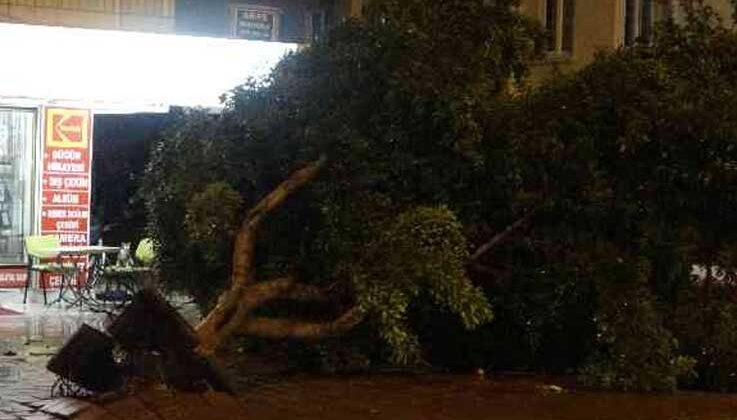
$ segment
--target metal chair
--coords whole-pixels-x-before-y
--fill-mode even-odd
[[[61,245],[57,237],[49,235],[47,236],[28,236],[24,238],[25,247],[28,258],[28,272],[25,286],[23,304],[27,302],[28,291],[31,285],[32,272],[38,272],[41,276],[45,273],[58,274],[63,277],[60,292],[60,297],[63,291],[64,278],[75,269],[74,263],[62,263],[58,250]],[[40,278],[40,285],[43,292],[44,304],[48,304],[46,290],[46,283],[43,278]]]

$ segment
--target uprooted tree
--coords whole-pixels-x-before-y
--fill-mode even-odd
[[[455,314],[460,328],[446,320],[430,332],[436,336],[485,324],[494,306],[495,321],[471,337],[482,362],[513,368],[581,369],[592,384],[627,389],[669,389],[698,372],[701,387],[737,389],[737,290],[733,275],[713,276],[711,266],[734,272],[737,266],[736,117],[737,35],[717,22],[709,8],[691,7],[682,23],[667,22],[658,32],[654,43],[601,54],[588,68],[516,97],[505,96],[511,77],[521,75],[537,38],[532,25],[509,10],[510,2],[374,0],[366,22],[345,24],[326,41],[287,57],[265,83],[252,82],[231,92],[222,115],[182,112],[153,153],[146,187],[151,233],[160,241],[161,269],[167,284],[190,291],[210,313],[198,329],[205,354],[239,333],[276,338],[319,338],[343,332],[361,323],[388,344],[395,361],[410,362],[420,356],[418,315],[439,309]],[[327,311],[319,314],[277,304],[282,300],[320,302]],[[703,282],[691,279],[694,264],[709,268]]]
[[[393,224],[375,238],[376,244],[367,244],[366,256],[373,267],[362,266],[360,262],[348,273],[358,294],[358,300],[334,320],[320,322],[253,316],[253,312],[264,304],[277,299],[289,299],[326,300],[325,292],[319,288],[301,283],[293,275],[262,281],[255,278],[253,265],[257,234],[266,216],[277,209],[296,191],[313,180],[326,163],[323,158],[295,173],[251,209],[235,236],[230,287],[222,294],[214,307],[197,327],[201,353],[210,353],[233,334],[240,333],[271,338],[287,338],[318,339],[345,332],[363,320],[365,315],[374,312],[384,328],[385,339],[398,351],[397,359],[409,362],[417,349],[410,335],[405,331],[406,306],[410,299],[422,291],[423,286],[433,294],[434,302],[461,316],[468,328],[473,328],[491,319],[491,311],[481,291],[470,284],[464,273],[464,264],[467,259],[466,244],[458,224],[451,212],[442,208],[418,208],[409,213],[399,215]]]
[[[462,325],[470,330],[492,319],[492,310],[482,291],[468,280],[467,266],[500,243],[529,217],[525,206],[490,209],[484,204],[493,199],[504,204],[510,180],[503,166],[490,171],[479,151],[484,117],[493,102],[507,93],[510,81],[524,76],[526,60],[534,54],[540,39],[536,26],[515,12],[510,1],[463,0],[427,2],[384,0],[371,2],[364,21],[342,24],[328,40],[287,56],[266,80],[247,83],[226,96],[226,111],[215,116],[196,111],[180,113],[153,153],[144,190],[150,217],[149,230],[159,240],[161,272],[167,284],[189,291],[209,313],[197,329],[203,353],[213,352],[230,337],[241,333],[264,337],[312,339],[340,333],[364,322],[390,347],[394,361],[410,362],[421,358],[412,320],[413,311],[427,306],[458,315]],[[288,299],[323,302],[332,316],[290,311],[270,304]],[[467,228],[481,223],[497,228],[482,231]]]

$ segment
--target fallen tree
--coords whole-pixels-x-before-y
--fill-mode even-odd
[[[532,216],[505,228],[515,214],[504,207],[501,216],[489,223],[489,209],[484,203],[505,192],[497,188],[479,188],[487,182],[502,184],[509,174],[499,166],[491,176],[477,149],[488,104],[505,95],[510,78],[521,77],[539,34],[535,25],[515,12],[510,1],[460,0],[422,3],[404,0],[372,1],[362,22],[345,22],[326,40],[286,57],[265,83],[251,81],[226,95],[226,110],[218,116],[188,110],[173,116],[172,128],[154,148],[143,191],[149,215],[149,233],[159,241],[160,267],[164,283],[193,295],[207,315],[196,329],[201,341],[199,353],[211,354],[235,335],[312,340],[342,333],[363,322],[389,349],[394,362],[409,363],[422,358],[415,314],[432,310],[457,316],[462,329],[474,329],[492,319],[492,310],[482,290],[470,281],[466,268],[522,228]],[[274,312],[271,303],[285,301],[320,301],[330,308],[324,316],[304,317],[296,311]],[[501,233],[489,238],[466,234],[480,218]],[[472,260],[470,243],[483,244]]]
[[[240,226],[234,242],[230,287],[220,295],[217,303],[196,328],[200,341],[199,352],[203,354],[211,354],[224,342],[234,334],[244,334],[274,339],[298,338],[303,339],[319,339],[347,332],[365,319],[365,312],[357,305],[352,306],[336,319],[322,323],[308,322],[292,319],[279,319],[251,316],[252,312],[261,306],[277,299],[312,300],[328,300],[326,292],[316,287],[300,283],[293,276],[264,280],[257,279],[253,269],[253,258],[259,229],[268,215],[281,207],[290,196],[314,180],[326,163],[326,157],[322,158],[293,173],[291,177],[279,185],[250,210]],[[485,253],[490,251],[530,219],[535,212],[531,212],[482,245],[467,261],[473,262]]]
[[[670,389],[697,370],[704,387],[734,388],[736,307],[732,290],[708,280],[694,288],[692,266],[734,268],[737,264],[735,220],[736,126],[734,109],[737,41],[734,32],[717,24],[710,8],[691,9],[683,25],[670,22],[659,31],[653,45],[637,46],[601,55],[587,68],[518,98],[503,98],[502,88],[520,69],[525,26],[509,9],[510,2],[373,0],[369,23],[343,26],[331,39],[285,59],[267,84],[247,84],[231,93],[226,111],[216,118],[188,112],[179,116],[175,130],[157,146],[149,175],[151,234],[160,239],[164,280],[197,296],[204,309],[214,309],[200,326],[201,352],[210,353],[239,332],[269,338],[317,338],[338,334],[364,321],[392,350],[396,362],[417,360],[421,329],[447,350],[456,347],[464,360],[513,368],[538,367],[561,371],[581,368],[594,385],[627,389]],[[284,299],[328,301],[336,310],[333,319],[286,317],[263,310],[270,302]],[[490,321],[492,302],[498,320],[461,346],[465,331]],[[436,324],[416,317],[433,311],[453,314]],[[486,287],[483,293],[469,281],[467,270]]]

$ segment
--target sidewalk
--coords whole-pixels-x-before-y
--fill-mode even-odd
[[[55,380],[55,376],[46,370],[46,363],[56,351],[77,329],[83,322],[97,327],[103,322],[103,315],[87,313],[74,309],[66,309],[63,305],[43,306],[43,296],[37,292],[29,292],[29,303],[23,305],[23,290],[0,290],[0,336],[0,420],[9,411],[19,411],[19,404],[31,402],[41,398],[49,398],[52,384]]]
[[[104,331],[105,315],[82,310],[77,307],[68,309],[67,304],[43,305],[43,295],[38,291],[30,291],[28,303],[23,304],[23,290],[0,290],[0,420],[7,418],[16,418],[36,413],[35,419],[46,418],[39,414],[38,404],[40,400],[49,403],[51,388],[57,377],[46,370],[46,364],[56,352],[78,329],[84,323]],[[194,306],[185,304],[181,312],[191,322],[196,322],[198,314]],[[50,291],[48,296],[51,300],[56,297],[56,291]],[[176,302],[180,304],[185,300],[176,297]],[[104,418],[116,419],[111,414]]]
[[[243,403],[232,397],[223,394],[211,392],[200,394],[173,393],[165,391],[150,390],[137,395],[101,403],[94,403],[68,398],[47,399],[0,408],[0,420],[11,419],[45,420],[64,419],[95,420],[123,420],[144,419],[167,420],[212,420],[217,419],[240,420],[247,418]]]

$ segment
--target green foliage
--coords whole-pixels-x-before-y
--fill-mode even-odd
[[[418,339],[411,331],[408,321],[408,313],[412,304],[424,298],[434,305],[460,317],[465,328],[471,330],[492,320],[491,309],[482,291],[473,285],[466,276],[465,265],[468,259],[468,247],[459,222],[453,213],[446,208],[419,207],[400,214],[395,220],[391,220],[372,244],[368,244],[367,251],[359,262],[349,269],[355,285],[360,305],[376,322],[382,338],[394,349],[393,360],[400,363],[414,362],[420,359]]]
[[[661,313],[656,306],[647,284],[647,280],[651,273],[648,263],[642,259],[626,261],[622,259],[611,261],[607,258],[604,262],[596,265],[599,299],[599,309],[596,317],[598,350],[592,355],[592,361],[582,369],[584,383],[597,387],[630,391],[675,391],[679,379],[693,375],[694,359],[679,355],[678,343],[671,332],[665,328]]]
[[[737,391],[737,306],[734,285],[725,284],[723,277],[721,280],[713,280],[713,284],[699,283],[681,293],[672,315],[671,327],[682,344],[685,352],[696,361],[695,371],[699,374],[696,383],[700,388],[721,391]]]
[[[230,260],[225,252],[230,211],[209,202],[208,185],[223,182],[239,193],[243,203],[256,203],[294,171],[324,155],[329,161],[319,178],[301,190],[269,218],[259,234],[255,258],[256,276],[261,278],[288,273],[308,283],[328,286],[343,293],[334,305],[339,308],[357,301],[371,314],[372,324],[394,351],[390,352],[397,361],[407,362],[419,359],[420,353],[409,315],[423,305],[433,305],[460,317],[464,328],[475,327],[491,319],[490,307],[482,292],[470,284],[465,271],[470,245],[465,237],[467,221],[483,220],[491,207],[478,197],[504,197],[503,180],[508,177],[503,167],[487,170],[478,149],[490,103],[505,95],[510,79],[524,77],[524,63],[535,54],[540,32],[534,24],[513,10],[506,1],[488,2],[480,0],[418,2],[413,0],[373,1],[365,21],[348,21],[336,28],[328,39],[285,57],[267,80],[249,82],[225,95],[225,112],[212,117],[196,111],[177,115],[171,129],[155,148],[143,192],[148,199],[149,231],[161,242],[163,275],[169,285],[191,292],[205,308],[225,284]],[[210,218],[217,219],[215,232],[209,232]]]
[[[228,265],[226,256],[222,255],[219,261],[208,259],[201,247],[189,240],[185,222],[188,207],[194,194],[205,190],[208,185],[220,181],[233,185],[231,178],[226,176],[229,172],[229,164],[223,160],[224,152],[220,143],[211,140],[217,129],[217,119],[199,111],[176,112],[171,118],[171,124],[162,141],[157,142],[152,150],[141,189],[148,215],[147,229],[150,236],[157,239],[160,271],[163,283],[169,287],[186,290],[193,295],[203,307],[209,306],[227,281]]]
[[[515,264],[514,273],[500,275],[493,281],[487,281],[486,290],[495,312],[495,321],[485,332],[488,337],[482,344],[486,350],[488,363],[503,369],[539,370],[560,373],[570,373],[587,360],[595,346],[596,325],[594,320],[598,305],[596,297],[596,288],[592,276],[584,276],[583,271],[577,261],[556,256],[547,261],[532,253],[529,246],[518,245],[510,248],[507,253],[497,252],[495,258]]]
[[[230,250],[229,245],[222,249],[223,245],[229,243],[233,238],[239,226],[239,222],[242,217],[242,197],[226,183],[216,182],[207,186],[205,190],[193,196],[187,205],[184,223],[189,244],[197,244],[203,247],[205,256],[209,262],[215,261]]]
[[[395,74],[398,83],[394,86],[397,99],[411,99],[414,103],[411,118],[443,124],[448,127],[442,134],[456,149],[472,158],[480,158],[476,149],[483,136],[483,123],[479,121],[479,112],[483,112],[510,83],[510,75],[520,81],[527,73],[527,62],[537,54],[543,43],[537,24],[512,11],[519,1],[448,0],[431,2],[414,0],[377,0],[369,3],[367,19],[392,35],[392,44],[386,48],[394,54],[411,54],[411,58],[405,62],[411,66],[400,66]]]
[[[525,76],[524,63],[534,56],[541,32],[512,9],[513,1],[454,0],[450,1],[374,0],[365,22],[349,21],[335,30],[329,39],[286,57],[266,81],[251,81],[231,92],[221,115],[188,112],[177,115],[171,130],[154,149],[144,189],[150,218],[149,229],[161,245],[162,274],[169,284],[194,294],[204,306],[224,287],[229,267],[229,238],[240,203],[255,203],[297,169],[323,155],[329,162],[319,178],[290,199],[259,232],[255,264],[258,277],[289,273],[307,282],[342,292],[334,303],[337,309],[357,302],[369,315],[371,331],[388,344],[393,361],[409,363],[423,358],[420,344],[454,324],[447,336],[463,338],[463,349],[474,349],[474,362],[505,368],[582,369],[589,383],[618,389],[669,390],[696,371],[702,384],[717,388],[730,387],[735,367],[734,309],[730,298],[701,295],[689,275],[693,265],[737,268],[737,112],[737,34],[721,26],[709,8],[691,7],[682,25],[671,21],[660,28],[653,46],[638,46],[600,54],[589,67],[513,97],[506,93],[511,80]],[[487,241],[534,207],[537,211],[527,227],[470,265],[467,250]],[[455,340],[433,341],[436,347],[457,346]],[[458,324],[446,323],[450,313]]]
[[[730,353],[715,350],[709,362],[699,352],[706,348],[725,348],[731,334],[723,332],[688,339],[687,329],[698,328],[696,318],[675,326],[672,314],[682,310],[679,296],[695,287],[689,276],[692,265],[735,267],[733,252],[737,243],[736,219],[737,115],[733,112],[737,103],[737,34],[721,26],[710,8],[693,7],[681,25],[671,22],[661,26],[653,46],[639,46],[599,55],[592,64],[577,73],[553,81],[508,104],[489,120],[488,132],[495,133],[485,142],[491,155],[494,146],[507,143],[512,148],[515,166],[521,177],[519,199],[540,203],[541,210],[533,229],[513,245],[532,255],[531,262],[508,259],[511,255],[500,251],[483,262],[492,268],[507,266],[506,271],[525,280],[542,270],[556,276],[560,289],[572,291],[593,290],[578,307],[591,309],[596,341],[583,375],[591,382],[613,388],[652,390],[673,389],[679,377],[688,377],[692,369],[703,376],[707,362],[730,369]],[[729,316],[709,314],[710,324],[722,328],[731,322]],[[494,302],[498,315],[518,301]],[[545,328],[535,330],[544,337]],[[554,300],[544,303],[556,308]]]

